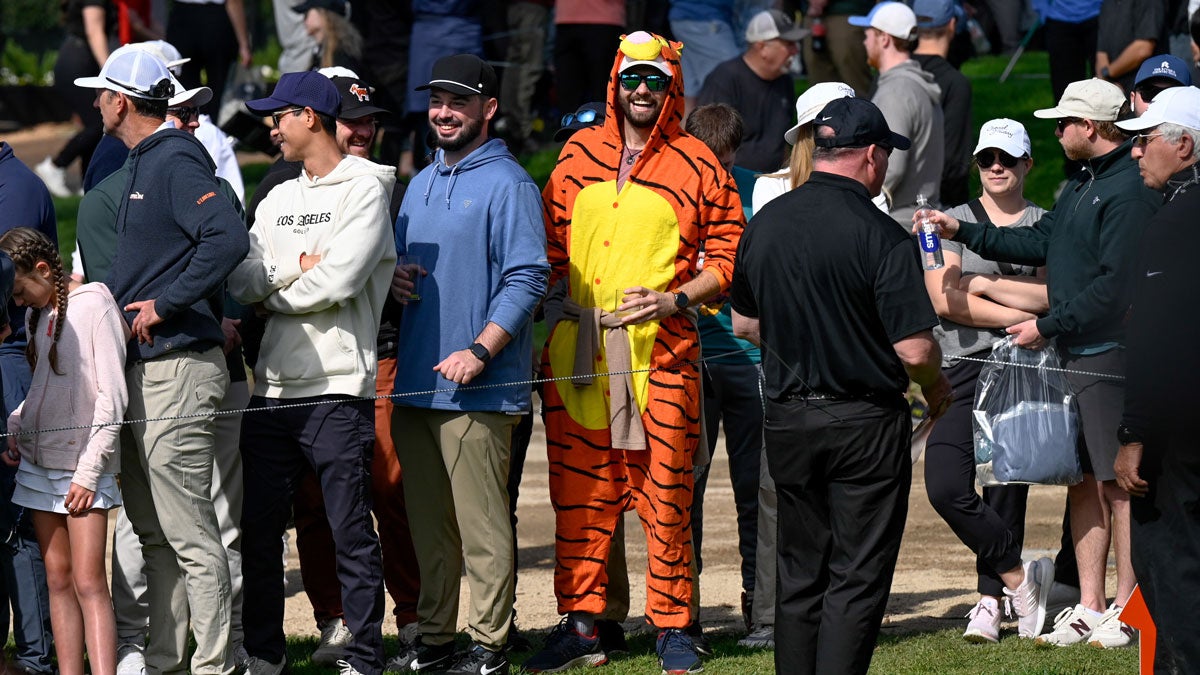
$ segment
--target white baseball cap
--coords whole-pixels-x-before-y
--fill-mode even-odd
[[[1147,110],[1139,117],[1116,123],[1119,128],[1129,131],[1141,131],[1166,123],[1175,124],[1195,131],[1200,132],[1200,89],[1192,86],[1167,88],[1156,95]]]
[[[917,35],[917,17],[913,10],[907,5],[901,2],[881,2],[873,7],[867,16],[858,15],[850,16],[848,21],[852,25],[862,27],[871,27],[898,38],[909,40],[915,39]]]
[[[92,89],[105,89],[133,97],[154,100],[167,100],[175,93],[171,84],[171,76],[167,66],[162,60],[149,51],[134,45],[126,45],[113,51],[97,76],[78,78],[73,81],[76,86]]]
[[[213,97],[213,92],[209,87],[203,86],[192,89],[184,89],[184,87],[173,75],[171,78],[175,93],[168,101],[168,106],[172,108],[185,106],[190,107],[197,107],[205,105],[211,101]]]
[[[980,129],[978,143],[972,153],[974,155],[987,148],[993,148],[1001,150],[1014,157],[1024,157],[1031,156],[1031,143],[1028,133],[1022,124],[1014,120],[1006,118],[1000,118],[987,121]]]
[[[192,61],[190,58],[185,58],[174,45],[164,40],[153,40],[137,43],[131,43],[131,46],[147,51],[153,54],[163,61],[174,74],[178,74],[180,66]]]
[[[1033,116],[1044,119],[1067,118],[1077,118],[1098,121],[1116,121],[1126,100],[1124,91],[1116,84],[1097,78],[1071,82],[1065,89],[1057,105],[1053,108],[1035,110]]]
[[[821,82],[810,87],[796,100],[797,124],[785,132],[784,137],[786,142],[791,145],[795,145],[800,127],[811,122],[829,102],[840,98],[855,97],[855,90],[847,84],[840,82]]]

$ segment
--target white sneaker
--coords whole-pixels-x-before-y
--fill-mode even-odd
[[[66,170],[55,165],[49,156],[35,167],[35,171],[45,184],[48,190],[52,195],[60,198],[73,196],[74,192],[66,185]]]
[[[318,646],[312,654],[311,661],[315,664],[327,666],[333,666],[346,657],[347,653],[346,649],[353,638],[352,633],[339,617],[327,621],[320,626],[321,636]]]
[[[997,643],[999,639],[999,632],[1001,620],[998,602],[993,598],[985,597],[980,599],[973,609],[965,616],[971,619],[963,636],[966,641],[979,644],[984,643]]]
[[[1089,645],[1101,648],[1115,648],[1126,647],[1134,643],[1137,639],[1137,630],[1120,620],[1120,615],[1124,607],[1114,602],[1106,611],[1090,637]]]
[[[247,675],[279,675],[283,672],[286,661],[286,656],[279,664],[274,664],[262,658],[251,656],[246,660],[244,673]]]
[[[337,660],[335,664],[338,669],[340,675],[364,675],[355,668],[348,662],[344,660]]]
[[[1093,617],[1083,605],[1078,604],[1071,608],[1064,609],[1055,619],[1054,629],[1050,632],[1036,638],[1036,643],[1042,645],[1068,646],[1089,640],[1099,620]]]
[[[1004,589],[1005,595],[1011,600],[1013,608],[1018,617],[1018,633],[1020,637],[1035,638],[1040,635],[1045,624],[1047,602],[1054,575],[1054,564],[1047,556],[1024,564],[1024,579],[1021,585],[1015,590]]]
[[[116,675],[145,675],[145,661],[142,646],[132,643],[120,643],[117,649],[117,662]]]
[[[743,638],[738,641],[738,646],[756,649],[774,649],[775,645],[773,625],[765,624],[754,626],[753,630]]]

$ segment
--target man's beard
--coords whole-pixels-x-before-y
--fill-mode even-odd
[[[452,138],[441,137],[436,128],[436,123],[430,121],[430,125],[434,138],[434,146],[450,152],[461,150],[474,142],[482,133],[483,124],[481,120],[469,119],[463,121],[458,134]]]
[[[631,125],[636,128],[649,128],[654,126],[662,112],[664,106],[658,105],[652,116],[648,119],[642,119],[635,116],[635,112],[632,107],[632,97],[619,101],[624,115]],[[656,102],[651,98],[651,104]]]

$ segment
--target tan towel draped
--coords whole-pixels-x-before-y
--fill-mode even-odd
[[[619,372],[623,375],[609,376],[609,417],[611,445],[614,449],[635,450],[647,450],[645,432],[633,387],[632,376],[628,371],[632,369],[632,358],[628,331],[619,316],[597,307],[582,307],[567,295],[563,302],[563,319],[578,321],[579,326],[573,368],[573,386],[580,388],[593,385],[596,372],[596,358],[599,352],[601,329],[607,329],[604,334],[607,370],[611,373]]]

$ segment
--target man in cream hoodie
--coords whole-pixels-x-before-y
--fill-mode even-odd
[[[285,159],[305,164],[299,179],[278,185],[258,206],[249,255],[228,279],[233,296],[269,315],[257,364],[251,408],[313,404],[250,414],[244,422],[241,441],[246,487],[243,521],[246,647],[249,673],[280,673],[284,665],[282,535],[290,514],[295,484],[308,463],[318,474],[333,535],[347,627],[354,634],[340,672],[378,675],[384,666],[381,630],[384,608],[380,545],[372,524],[370,467],[374,438],[374,409],[369,397],[375,395],[376,332],[396,259],[387,207],[395,176],[389,168],[341,152],[334,136],[341,98],[331,80],[316,72],[284,74],[271,97],[246,103],[251,110],[274,118]]]
[[[908,231],[919,194],[924,194],[933,205],[940,204],[940,185],[944,161],[944,121],[940,98],[940,89],[929,74],[910,55],[917,42],[917,18],[912,9],[902,2],[884,2],[876,5],[867,16],[851,16],[850,24],[866,28],[865,43],[869,64],[879,70],[877,89],[871,100],[882,111],[890,129],[912,141],[911,149],[891,155],[883,185],[890,207],[890,214]]]

